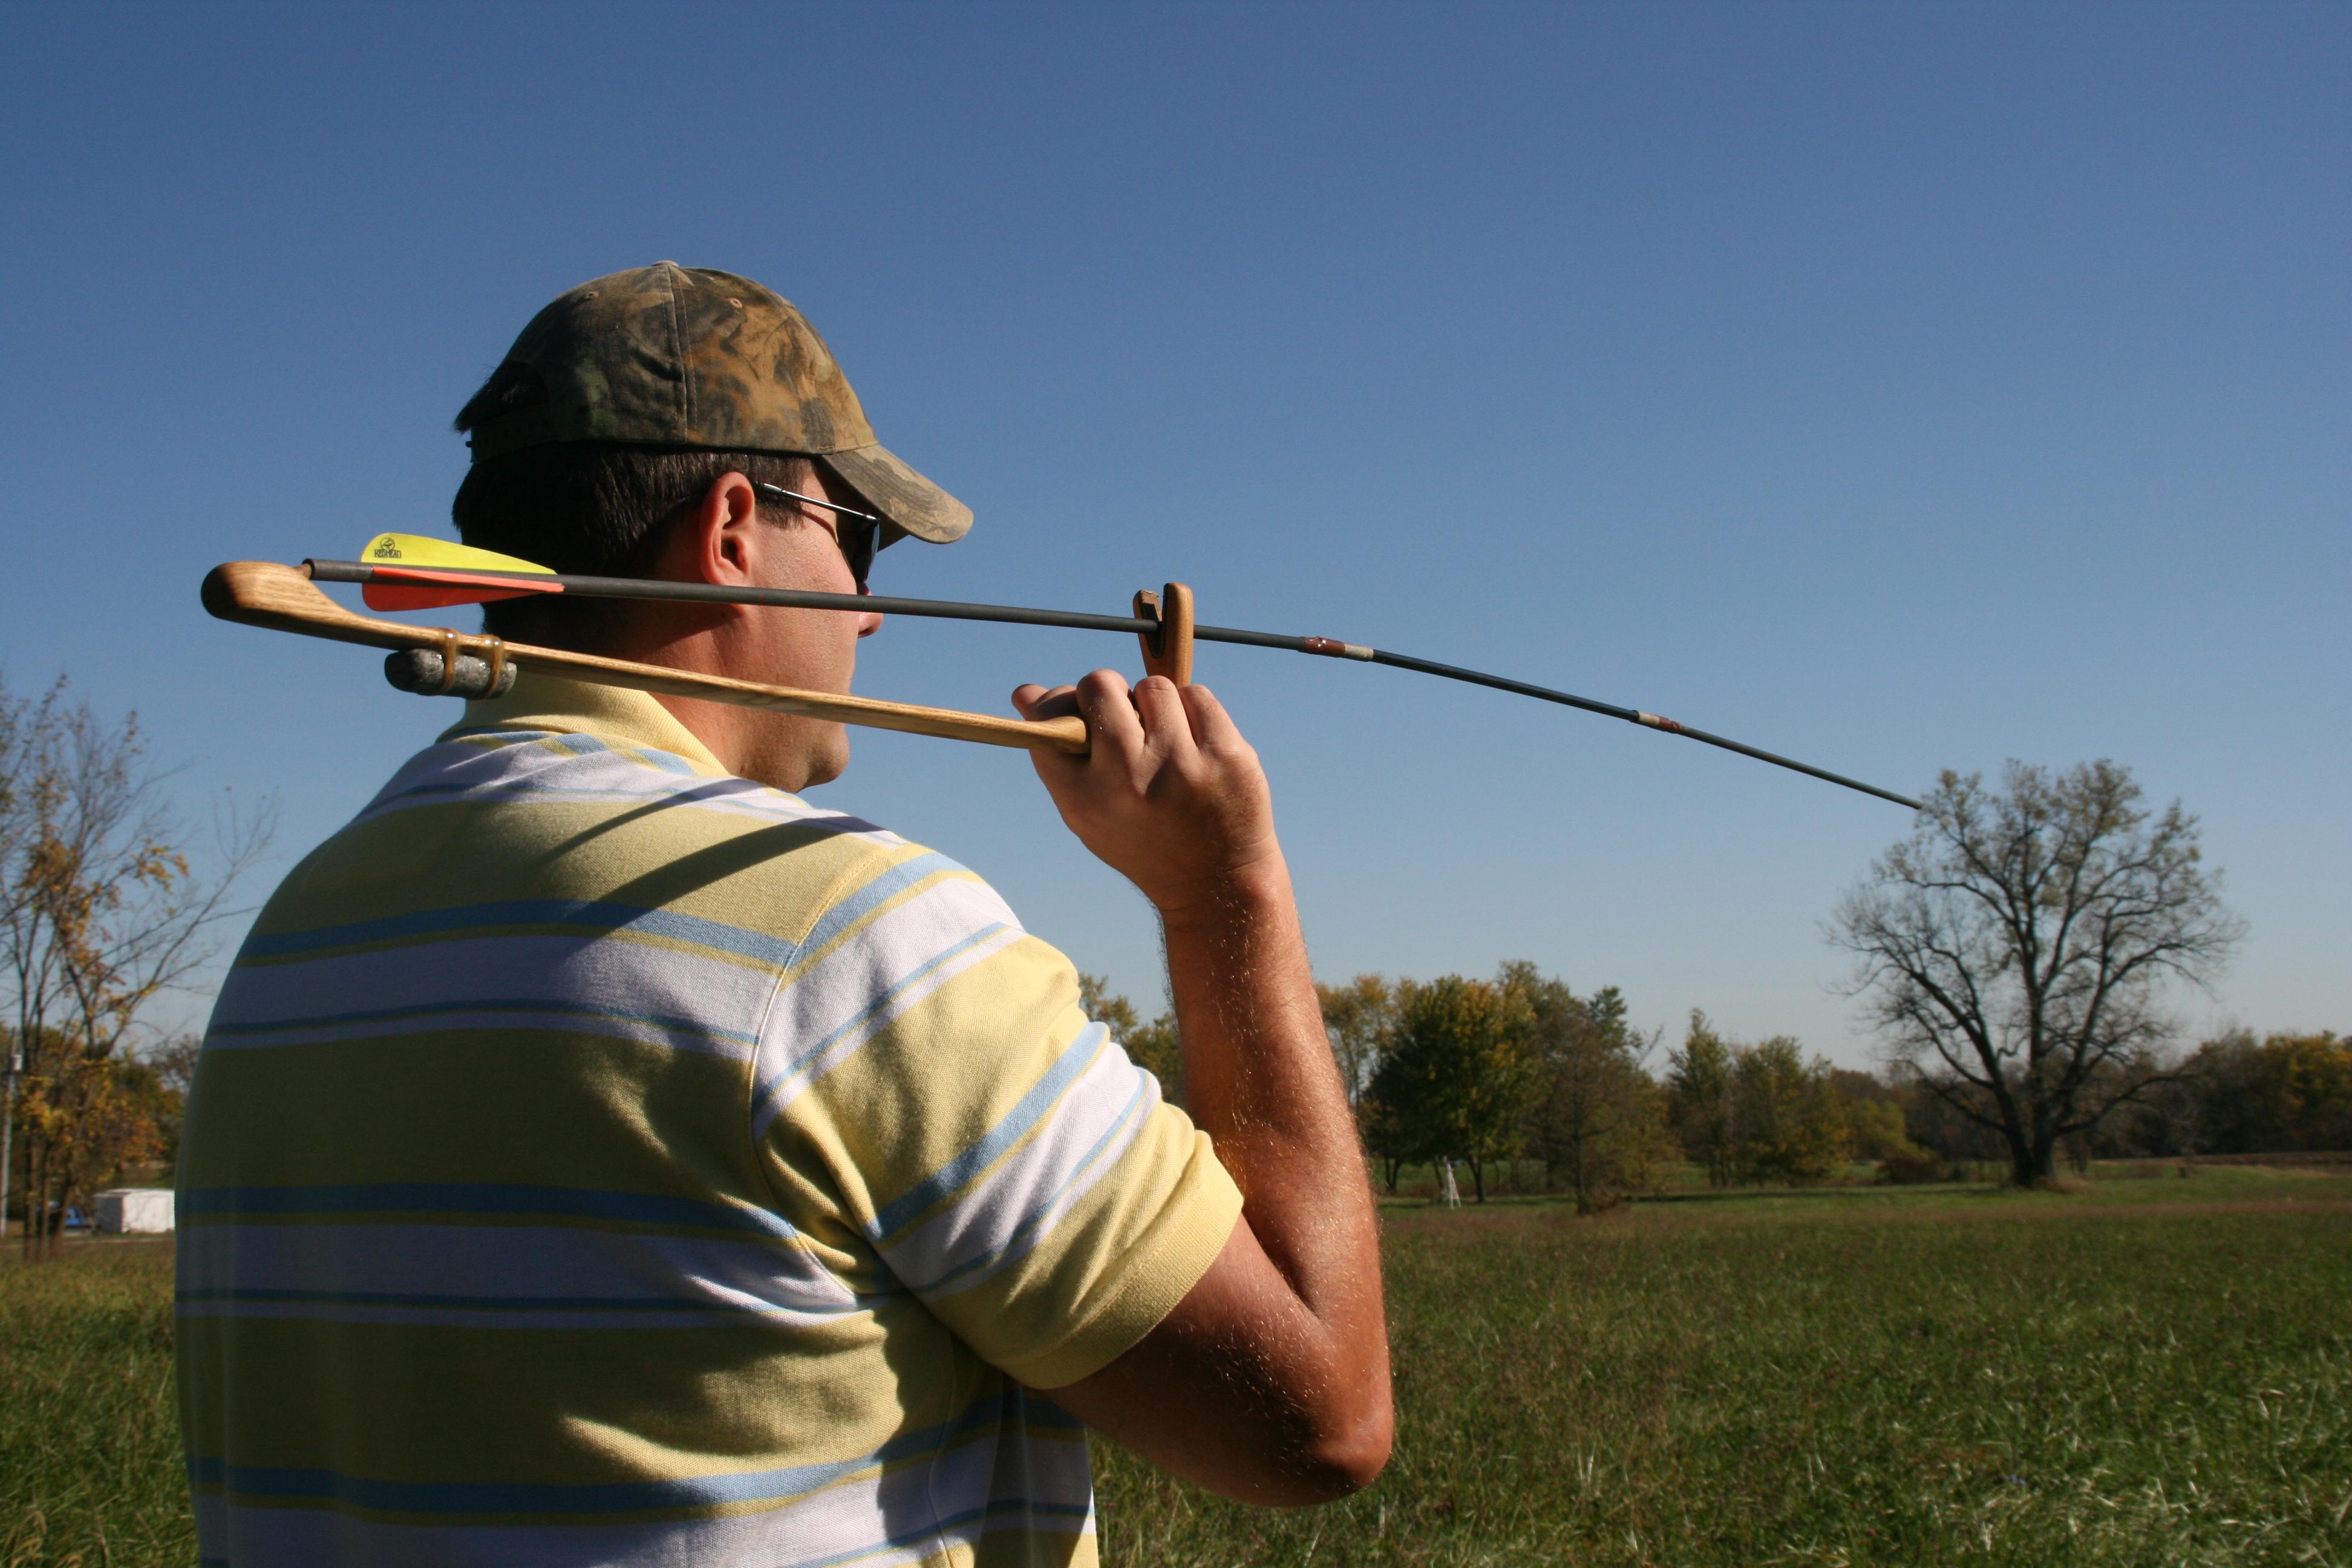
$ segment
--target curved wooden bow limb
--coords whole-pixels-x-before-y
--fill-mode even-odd
[[[1079,755],[1089,749],[1085,723],[1075,717],[1033,721],[750,682],[578,653],[359,616],[331,600],[299,570],[278,563],[249,561],[223,563],[205,576],[201,594],[205,609],[221,619],[390,650],[418,648],[456,651],[585,682],[725,702],[858,725],[1021,749],[1050,749]]]

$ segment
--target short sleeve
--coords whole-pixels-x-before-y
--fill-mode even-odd
[[[763,1156],[803,1183],[818,1183],[891,1277],[982,1357],[1033,1388],[1056,1388],[1096,1372],[1142,1339],[1204,1276],[1240,1217],[1241,1195],[1204,1134],[1161,1098],[1158,1082],[1081,1010],[1076,972],[1061,952],[1025,932],[993,890],[961,865],[910,846],[880,858],[829,899],[782,983],[761,1035],[752,1098],[753,1131]]]

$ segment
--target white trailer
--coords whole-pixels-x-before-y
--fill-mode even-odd
[[[174,1193],[169,1188],[114,1189],[100,1192],[95,1198],[96,1229],[106,1234],[168,1233],[174,1229]]]

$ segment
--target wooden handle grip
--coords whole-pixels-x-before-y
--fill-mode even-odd
[[[586,682],[725,702],[858,725],[1022,749],[1049,749],[1078,755],[1089,750],[1085,721],[1075,717],[1033,721],[750,682],[526,644],[503,643],[503,658],[518,667]],[[202,600],[208,612],[226,620],[391,650],[416,647],[443,652],[455,637],[457,651],[485,657],[496,638],[358,616],[332,601],[297,568],[266,562],[231,562],[216,567],[203,581]]]
[[[1180,688],[1192,684],[1194,616],[1192,591],[1183,583],[1166,584],[1163,596],[1140,589],[1135,594],[1133,613],[1139,616],[1154,616],[1160,622],[1157,632],[1139,634],[1148,675],[1165,676]]]

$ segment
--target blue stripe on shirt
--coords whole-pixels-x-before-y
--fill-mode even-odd
[[[828,1056],[837,1045],[868,1028],[876,1018],[892,1007],[904,993],[965,952],[995,938],[1013,928],[993,921],[941,950],[902,976],[859,1012],[805,1051],[788,1060],[781,1070],[754,1085],[752,1099],[754,1137],[762,1136],[778,1111],[774,1101],[782,1088],[803,1075],[828,1064]]]
[[[1065,1415],[1059,1423],[1040,1416],[1063,1414],[1045,1401],[1021,1398],[1022,1391],[1008,1381],[948,1422],[905,1432],[863,1458],[780,1468],[660,1480],[571,1484],[469,1482],[396,1482],[320,1468],[235,1465],[212,1456],[189,1456],[187,1466],[191,1488],[220,1490],[243,1498],[339,1503],[361,1509],[410,1514],[613,1514],[788,1500],[858,1472],[933,1452],[961,1437],[990,1427],[1076,1426]]]
[[[199,1187],[180,1194],[177,1211],[184,1221],[226,1216],[337,1215],[448,1213],[553,1215],[618,1221],[653,1227],[671,1226],[751,1232],[782,1239],[795,1239],[800,1233],[782,1216],[767,1210],[653,1194],[505,1184],[378,1183],[284,1186]]]
[[[1075,1166],[1070,1176],[999,1246],[952,1268],[924,1283],[921,1289],[936,1295],[971,1276],[992,1268],[1003,1261],[1019,1256],[1037,1242],[1042,1224],[1071,1189],[1088,1175],[1106,1149],[1129,1129],[1147,1098],[1146,1076],[1139,1071],[1135,1089],[1118,1115]]]
[[[208,1032],[213,1038],[206,1043],[224,1043],[223,1037],[257,1036],[394,1022],[421,1021],[452,1015],[515,1014],[565,1017],[600,1018],[636,1024],[684,1035],[698,1036],[749,1047],[758,1044],[755,1035],[702,1020],[600,1006],[583,1001],[552,1002],[525,999],[481,998],[269,1020],[266,1023],[229,1024],[215,1022]]]
[[[287,957],[379,942],[506,928],[553,926],[662,937],[780,966],[789,965],[799,947],[764,933],[668,910],[594,900],[508,900],[426,910],[272,935],[257,932],[247,941],[241,958]]]
[[[948,857],[927,850],[890,867],[845,898],[829,907],[800,942],[803,952],[821,952],[845,931],[900,893],[934,876],[950,873],[966,873],[966,868]]]
[[[1013,1108],[990,1131],[938,1171],[878,1212],[867,1235],[877,1244],[966,1184],[1026,1135],[1098,1054],[1107,1037],[1107,1029],[1100,1023],[1090,1023]]]

